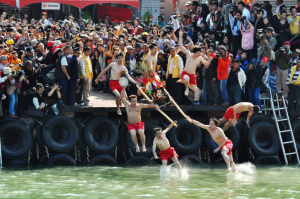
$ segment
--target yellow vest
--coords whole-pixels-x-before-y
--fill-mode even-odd
[[[122,54],[123,54],[123,58],[122,65],[125,65],[125,60],[127,52],[127,49],[125,48]]]
[[[152,51],[148,50],[148,53],[143,55],[143,60],[146,59],[147,59],[147,58],[151,52]]]
[[[300,74],[299,74],[297,79],[295,83],[293,81],[293,77],[295,72],[297,68],[297,65],[293,66],[292,65],[291,72],[289,82],[290,84],[299,85],[300,83]]]
[[[173,63],[171,64],[176,66],[176,68],[173,68],[172,71],[172,78],[179,78],[179,72],[180,72],[178,64],[178,59],[180,56],[176,54],[174,58],[173,59]],[[168,64],[166,77],[168,78],[169,74],[169,69],[171,57],[171,55],[170,55],[168,60]]]
[[[85,60],[85,69],[86,77],[87,79],[91,79],[93,78],[93,74],[92,70],[90,74],[89,67],[89,63],[86,56],[83,54],[82,54],[80,59],[79,60],[79,64],[78,71],[79,77],[80,79],[84,79],[84,78],[81,72],[80,60],[83,59]],[[88,58],[89,59],[91,64],[92,64],[91,60],[92,59]]]
[[[298,16],[297,15],[293,23],[290,24],[289,27],[292,35],[296,35],[300,30],[299,26],[300,27],[299,23],[300,25],[300,17]],[[289,16],[289,18],[292,18],[292,16]]]

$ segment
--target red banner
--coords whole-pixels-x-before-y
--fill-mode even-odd
[[[98,5],[97,8],[97,18],[100,19],[105,19],[105,15],[109,15],[109,20],[112,21],[116,20],[125,22],[126,20],[130,20],[130,18],[132,14],[133,13],[131,9],[120,8],[116,7],[106,6],[102,5]]]

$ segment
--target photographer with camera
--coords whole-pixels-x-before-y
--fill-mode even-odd
[[[268,27],[265,34],[259,30],[256,37],[257,37],[258,40],[260,40],[260,44],[258,50],[258,60],[261,60],[262,58],[263,57],[267,57],[269,61],[270,60],[274,59],[276,57],[272,57],[274,47],[275,47],[276,40],[275,39],[272,35],[274,31],[275,30],[271,27]],[[268,62],[269,72],[269,77],[268,81],[269,83],[270,75],[271,71],[272,73],[271,66],[271,62],[272,61]]]
[[[235,13],[235,17],[234,18],[230,12],[229,13],[229,20],[232,33],[232,51],[233,57],[236,57],[237,51],[238,49],[241,45],[242,36],[241,35],[241,26],[245,25],[243,23],[246,18],[246,17],[241,18],[242,14],[243,13],[239,10],[238,9]]]
[[[61,95],[60,91],[61,87],[51,82],[50,81],[49,85],[46,85],[43,94],[43,101],[46,105],[47,104],[48,113],[58,113],[58,111],[57,106],[52,106],[54,105],[58,105],[56,104],[60,103]],[[76,81],[75,84],[75,88],[74,93],[76,96]]]
[[[276,85],[277,91],[282,91],[283,89],[283,97],[286,98],[287,98],[287,93],[286,88],[287,88],[286,84],[286,80],[288,76],[289,69],[290,63],[289,65],[289,61],[291,57],[292,52],[290,49],[290,43],[287,41],[285,41],[284,44],[285,45],[281,47],[276,54],[276,61],[277,65],[276,72]]]
[[[207,23],[209,27],[209,30],[220,31],[222,31],[224,29],[224,25],[223,21],[224,21],[223,15],[222,13],[218,11],[218,4],[217,2],[213,2],[211,6],[211,13],[207,15],[206,20]]]
[[[249,66],[249,70],[246,71],[246,75],[247,79],[246,86],[248,87],[249,95],[249,102],[251,102],[251,103],[259,106],[261,111],[261,102],[259,97],[260,91],[260,89],[262,85],[263,67],[268,63],[269,59],[270,58],[264,57],[263,58],[260,64],[256,65],[251,64],[253,63],[252,61],[250,65]]]
[[[43,103],[43,96],[44,88],[42,84],[41,83],[37,83],[35,87],[34,92],[29,96],[28,107],[28,112],[27,112],[29,116],[36,117],[42,117],[46,115],[47,113],[47,104]]]

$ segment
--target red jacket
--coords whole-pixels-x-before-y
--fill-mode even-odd
[[[228,69],[230,65],[231,61],[229,54],[228,52],[227,55],[228,53],[227,57],[220,59],[218,59],[217,77],[218,81],[219,80],[227,79],[228,77]],[[217,57],[216,56],[216,54],[213,54],[213,58]]]

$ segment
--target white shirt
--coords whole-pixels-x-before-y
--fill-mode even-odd
[[[250,21],[251,17],[251,14],[249,10],[245,8],[244,8],[242,12],[242,16],[246,16],[249,21]]]
[[[277,6],[275,13],[276,14],[280,11],[280,7],[284,4],[280,4],[282,5]]]
[[[61,66],[68,66],[67,60],[65,55],[61,60]]]
[[[182,58],[179,56],[178,59],[179,74],[180,76],[182,74],[183,68],[184,66]],[[169,74],[172,74],[173,66],[173,57],[171,57],[170,61],[169,70]]]

